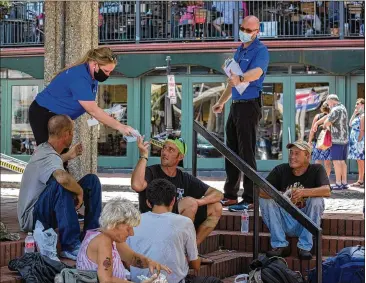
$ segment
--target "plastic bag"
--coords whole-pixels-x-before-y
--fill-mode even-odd
[[[165,275],[161,273],[160,273],[158,277],[152,282],[155,283],[168,283],[168,282]],[[142,281],[150,279],[151,278],[144,276],[146,275],[141,275],[136,277],[142,282]]]
[[[56,261],[60,261],[58,257],[57,256],[57,233],[51,228],[48,229],[44,231],[44,227],[41,222],[37,220],[35,227],[35,229],[33,235],[37,246],[37,250],[44,256],[46,256],[51,259]]]

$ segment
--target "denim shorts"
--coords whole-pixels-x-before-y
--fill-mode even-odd
[[[333,144],[330,149],[330,159],[333,160],[347,160],[348,152],[348,144],[340,145],[342,144]]]

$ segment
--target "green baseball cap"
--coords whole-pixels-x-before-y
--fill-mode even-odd
[[[170,142],[176,145],[180,153],[184,155],[187,153],[187,147],[185,142],[183,138],[174,136],[175,135],[169,135],[167,139],[166,138],[165,143],[168,142]]]

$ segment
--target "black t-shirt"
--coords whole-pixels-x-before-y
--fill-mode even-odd
[[[185,172],[183,172],[179,169],[177,169],[177,173],[175,177],[171,177],[165,174],[161,168],[160,163],[156,165],[148,166],[145,172],[145,179],[148,185],[152,180],[160,178],[165,179],[169,181],[175,185],[177,189],[177,199],[180,197],[192,197],[198,199],[202,198],[205,194],[209,187],[208,185],[204,183],[200,180],[193,176]],[[146,205],[146,190],[139,192],[139,208],[142,213],[152,210]]]
[[[292,168],[287,164],[282,164],[275,167],[266,178],[268,182],[272,184],[278,191],[284,192],[291,187],[296,188],[313,188],[320,187],[325,185],[329,185],[329,179],[324,168],[321,164],[310,164],[307,170],[303,175],[299,176],[295,176],[292,172]]]

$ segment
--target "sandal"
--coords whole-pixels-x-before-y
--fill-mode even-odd
[[[357,182],[352,184],[353,187],[364,187],[364,182],[357,181]]]
[[[200,254],[198,255],[201,259],[201,265],[212,265],[214,262],[214,260],[210,259],[207,257]]]

